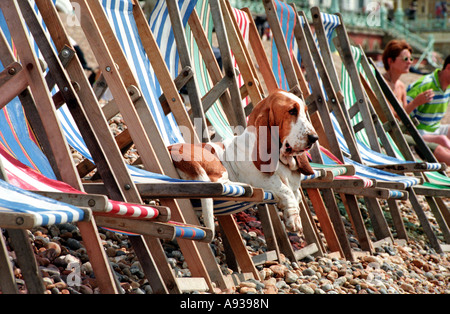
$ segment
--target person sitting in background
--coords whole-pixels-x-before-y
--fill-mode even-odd
[[[411,84],[408,89],[410,94],[407,98],[407,90],[405,85],[400,79],[401,75],[408,73],[413,62],[411,46],[405,40],[391,40],[385,47],[382,57],[384,67],[386,71],[384,77],[396,97],[403,106],[409,115],[414,109],[416,113],[419,111],[418,107],[432,101],[435,96],[435,92],[428,90],[432,88],[423,89],[422,83],[424,79],[437,76],[441,71],[437,70],[428,75],[423,76],[415,83]],[[432,135],[434,136],[425,135],[426,132],[419,127],[417,127],[438,161],[443,162],[450,166],[450,142],[446,135]],[[447,94],[446,104],[448,105],[448,97],[449,91],[445,92],[448,86],[447,79],[447,72],[445,72],[443,77],[444,79],[443,83],[436,82],[437,90],[446,84],[442,94]],[[414,144],[413,140],[409,135],[405,135],[409,143]],[[441,120],[446,111],[445,108],[439,120]],[[398,118],[398,115],[393,111],[395,117]],[[447,66],[447,61],[444,68],[444,70]],[[415,117],[414,112],[411,117]]]
[[[394,94],[404,107],[407,104],[406,99],[406,86],[400,79],[402,74],[408,73],[413,62],[411,46],[404,40],[391,40],[385,47],[382,57],[383,64],[386,71],[384,77],[391,88]]]
[[[450,54],[445,60],[444,64],[442,69],[437,69],[433,72],[427,75],[423,76],[418,80],[407,87],[407,105],[404,107],[406,112],[419,121],[418,129],[425,141],[435,143],[446,148],[450,149],[450,125],[441,123],[447,111],[450,100]]]

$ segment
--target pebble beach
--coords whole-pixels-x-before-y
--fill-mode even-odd
[[[261,280],[250,279],[242,282],[232,289],[224,290],[216,287],[214,291],[192,291],[191,294],[278,294],[450,294],[450,253],[438,253],[429,246],[414,212],[407,201],[399,201],[405,226],[410,240],[381,243],[377,246],[373,255],[360,254],[353,262],[331,255],[315,256],[309,255],[298,261],[291,261],[283,256],[278,261],[269,261],[257,266]],[[28,231],[29,236],[48,294],[96,294],[100,293],[93,270],[78,228],[72,224],[63,224],[49,227],[41,227]],[[152,289],[144,275],[139,261],[134,253],[128,236],[99,228],[99,234],[114,273],[124,294],[152,294]],[[238,213],[235,217],[250,255],[256,255],[268,251],[256,209]],[[190,270],[176,241],[162,241],[169,265],[177,277],[190,277]],[[223,245],[219,230],[210,246],[225,276],[231,274],[232,270],[228,268]],[[17,284],[21,293],[27,293],[25,282],[20,267],[16,261],[14,251],[10,250],[9,254]],[[73,37],[85,50],[89,64],[95,68],[95,61],[85,47],[80,30],[75,27],[67,27]],[[355,252],[361,251],[357,240],[353,233],[350,222],[343,209],[342,219],[347,229],[348,238]],[[109,122],[113,133],[120,133],[126,126],[120,117],[116,117]],[[298,250],[307,245],[301,235],[289,234],[293,247]],[[443,240],[429,207],[424,203],[424,209],[441,241]],[[133,147],[124,155],[130,164],[139,157]],[[70,264],[79,265],[77,284],[73,284],[73,269],[67,269]],[[369,234],[373,236],[366,208],[362,206],[361,211],[366,220]],[[403,78],[406,84],[418,78],[417,74],[408,74]],[[11,249],[7,231],[3,233],[7,247]],[[78,162],[82,160],[81,156],[74,152],[74,160]],[[314,210],[310,205],[313,219],[318,223]],[[450,122],[450,114],[445,118]],[[385,212],[389,217],[387,208]]]
[[[411,223],[409,231],[417,234],[418,238],[410,238],[409,242],[380,243],[373,255],[362,255],[352,262],[336,257],[326,256],[307,256],[298,262],[292,262],[283,256],[278,261],[270,261],[257,266],[261,280],[248,280],[242,282],[233,289],[223,290],[217,288],[213,291],[191,291],[192,294],[378,294],[450,294],[450,254],[439,254],[429,247],[421,236],[420,227]],[[78,229],[74,224],[63,224],[47,228],[43,227],[30,231],[29,235],[48,294],[95,294],[99,293],[92,267]],[[107,255],[123,293],[130,294],[152,294],[152,290],[131,247],[128,236],[100,229],[100,236]],[[265,241],[260,229],[257,214],[244,212],[236,218],[250,255],[266,252]],[[189,269],[175,241],[164,241],[163,244],[169,263],[177,277],[190,277]],[[231,270],[227,268],[221,237],[216,237],[211,244],[211,248],[220,264],[224,274],[232,274]],[[14,252],[9,253],[20,292],[27,293],[20,267],[16,262]],[[67,266],[72,263],[81,267],[78,271],[80,281],[75,286],[73,282],[73,269],[68,271]],[[305,245],[301,238],[291,233],[291,240],[294,246],[300,248]],[[358,244],[356,238],[350,238],[354,250],[358,252]],[[349,222],[343,217],[345,225],[350,228]]]

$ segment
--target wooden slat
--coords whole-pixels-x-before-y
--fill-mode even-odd
[[[135,19],[142,43],[154,70],[158,75],[158,81],[167,100],[170,108],[176,119],[179,124],[187,128],[190,132],[190,136],[189,141],[196,143],[200,142],[198,136],[194,130],[194,127],[188,115],[181,97],[178,91],[161,54],[157,43],[151,31],[148,23],[139,5],[134,5],[133,14]],[[192,108],[195,112],[195,118],[199,118],[203,120],[202,125],[204,131],[206,127],[204,114],[200,103],[198,108],[195,108],[194,97],[190,97],[190,100]],[[183,65],[185,68],[187,65]]]
[[[0,108],[3,108],[7,104],[15,97],[21,93],[28,85],[27,78],[24,71],[22,71],[22,66],[18,63],[14,63],[7,66],[0,74]]]
[[[64,181],[76,188],[81,187],[81,183],[77,175],[72,159],[71,155],[67,148],[67,143],[62,134],[62,130],[56,117],[56,113],[48,90],[42,76],[40,65],[28,43],[27,35],[22,17],[17,14],[19,10],[13,2],[7,1],[0,4],[2,10],[9,27],[11,34],[15,40],[15,44],[17,48],[21,62],[27,69],[26,73],[28,82],[32,93],[35,99],[39,99],[37,108],[43,122],[47,134],[52,134],[52,140],[50,143],[52,150]]]
[[[82,27],[84,28],[95,54],[104,56],[99,61],[100,67],[105,70],[109,67],[110,72],[104,71],[103,73],[114,96],[127,126],[143,162],[145,169],[152,172],[163,173],[175,178],[179,177],[162,140],[155,123],[144,100],[132,104],[124,86],[137,86],[121,49],[114,36],[101,5],[95,2],[91,3],[88,9],[84,1],[78,0],[84,12],[93,12],[95,16],[95,22],[91,16],[82,20]],[[212,290],[212,280],[218,283],[218,286],[223,286],[224,282],[218,266],[208,246],[201,244],[195,244],[191,241],[180,239],[178,242],[193,275],[205,278]],[[198,224],[198,220],[188,200],[175,200],[161,200],[162,205],[171,208],[173,220],[186,223],[185,219],[192,224]],[[102,32],[103,37],[95,32],[99,26]],[[119,64],[120,77],[114,64]],[[110,46],[107,50],[105,42]],[[149,140],[150,136],[152,139],[151,146]],[[185,208],[182,214],[181,207]]]

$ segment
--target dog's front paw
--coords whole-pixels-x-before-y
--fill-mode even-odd
[[[286,229],[290,232],[302,232],[302,225],[299,211],[296,209],[289,209],[284,212],[284,217]]]

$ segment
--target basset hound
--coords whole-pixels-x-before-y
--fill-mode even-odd
[[[306,115],[306,105],[302,100],[293,94],[282,90],[277,90],[257,104],[248,118],[248,125],[242,134],[235,136],[220,143],[208,143],[199,145],[183,144],[176,144],[169,147],[172,158],[181,178],[186,179],[228,183],[233,182],[239,182],[273,192],[278,208],[283,211],[286,228],[290,231],[297,232],[302,230],[299,204],[301,200],[300,187],[301,174],[311,175],[313,171],[305,153],[318,139],[317,134]],[[209,228],[214,228],[214,219],[212,209],[212,200],[204,198],[202,212],[205,224]]]

